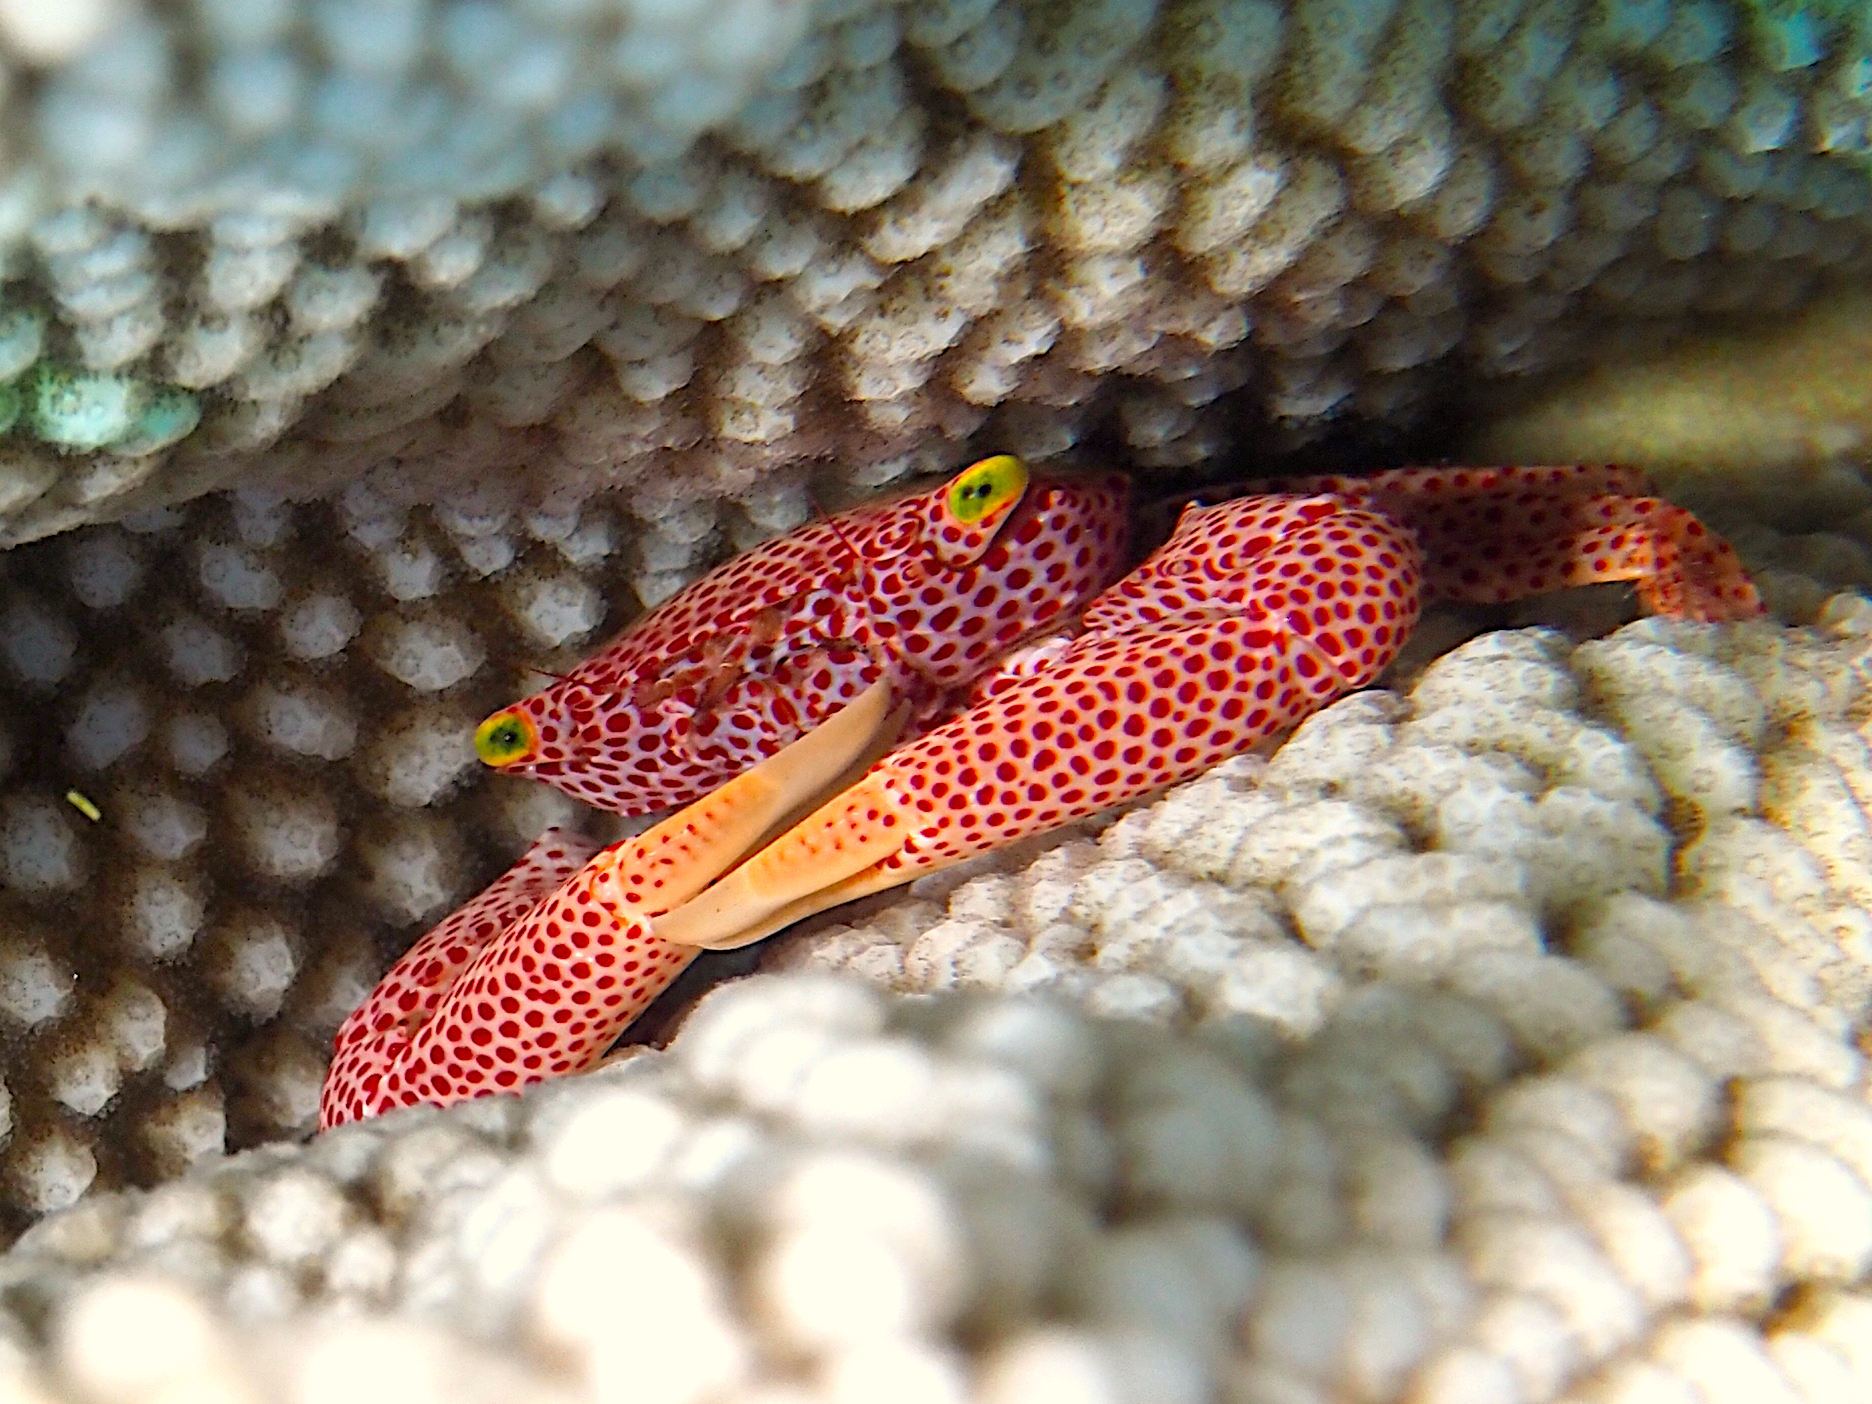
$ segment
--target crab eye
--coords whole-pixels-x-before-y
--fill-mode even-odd
[[[1015,502],[1023,493],[1028,481],[1028,475],[1024,463],[1016,456],[1003,454],[984,459],[966,469],[951,482],[946,497],[947,510],[955,520],[965,525],[977,523]]]
[[[524,763],[536,754],[538,745],[537,733],[530,719],[517,708],[507,708],[493,714],[481,723],[474,736],[474,744],[477,755],[488,766],[502,768]]]

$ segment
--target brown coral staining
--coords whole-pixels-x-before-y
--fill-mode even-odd
[[[1745,324],[1616,354],[1587,371],[1497,397],[1474,431],[1473,440],[1486,451],[1541,454],[1568,453],[1642,464],[1675,478],[1720,473],[1735,492],[1772,491],[1791,474],[1807,477],[1830,463],[1865,459],[1872,451],[1872,296],[1849,286],[1812,309],[1777,322]]]

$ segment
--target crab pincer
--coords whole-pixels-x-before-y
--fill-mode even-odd
[[[577,842],[554,830],[518,866],[409,953],[341,1028],[321,1101],[320,1129],[422,1102],[441,1105],[583,1070],[597,1061],[625,1028],[700,951],[657,930],[657,920],[671,920],[792,816],[834,788],[895,740],[906,715],[887,683],[877,683],[800,740],[641,834],[610,845],[576,866]],[[881,835],[798,837],[760,849],[752,889],[778,905],[871,865],[891,842],[888,829]],[[541,892],[569,866],[577,869]]]

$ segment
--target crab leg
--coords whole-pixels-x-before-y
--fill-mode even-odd
[[[1642,472],[1612,465],[1393,470],[1358,478],[1329,476],[1282,479],[1260,486],[1276,492],[1325,493],[1385,515],[1412,531],[1423,554],[1426,597],[1476,603],[1500,603],[1546,592],[1609,581],[1635,581],[1641,602],[1652,613],[1707,622],[1759,616],[1763,606],[1731,546],[1699,523],[1691,512],[1655,496]]]
[[[879,683],[797,742],[642,834],[603,849],[552,891],[539,895],[548,878],[564,869],[575,850],[549,834],[483,896],[416,946],[340,1031],[321,1101],[320,1129],[416,1103],[445,1104],[581,1070],[590,1065],[699,952],[653,933],[650,919],[690,900],[792,815],[843,781],[854,767],[892,744],[906,717],[887,684]],[[879,856],[877,839],[856,845],[818,844],[806,856],[829,882],[868,866]],[[478,952],[462,961],[466,931],[481,942]],[[509,918],[497,932],[490,926],[502,912]],[[406,1010],[411,990],[423,992]]]
[[[377,1095],[380,1070],[393,1065],[414,1036],[434,1015],[438,1005],[463,971],[486,946],[585,865],[599,846],[579,835],[552,827],[539,836],[517,863],[480,894],[426,934],[397,961],[364,1003],[345,1020],[335,1039],[333,1070],[321,1091],[320,1128],[386,1109],[368,1101]],[[360,1069],[356,1076],[343,1074],[342,1069]],[[361,1109],[353,1109],[359,1097],[366,1098]]]

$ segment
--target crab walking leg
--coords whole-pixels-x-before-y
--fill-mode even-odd
[[[429,1017],[414,1025],[369,1003],[368,1037],[339,1041],[321,1101],[321,1129],[415,1103],[442,1105],[585,1069],[598,1059],[622,1031],[700,952],[655,936],[649,918],[691,899],[790,815],[834,786],[857,761],[893,737],[905,718],[888,685],[879,682],[802,739],[644,833],[604,849],[547,895],[522,904],[547,866],[542,860],[520,878],[511,872],[444,927],[467,925],[479,933],[495,911],[518,914],[432,998]],[[427,936],[417,949],[436,945]]]
[[[1697,521],[1688,510],[1657,498],[1642,473],[1610,464],[1561,466],[1391,470],[1366,477],[1312,477],[1278,480],[1264,486],[1280,492],[1328,493],[1391,518],[1415,533],[1423,555],[1426,597],[1476,603],[1499,603],[1540,593],[1609,581],[1634,581],[1643,605],[1652,613],[1709,622],[1759,617],[1764,609],[1732,547]]]
[[[696,901],[656,919],[652,928],[668,940],[717,949],[746,945],[812,912],[894,885],[1191,777],[1300,720],[1383,670],[1408,635],[1417,613],[1418,565],[1413,542],[1395,523],[1328,498],[1226,503],[1188,512],[1177,534],[1143,569],[1176,584],[1153,605],[1117,586],[1093,605],[1088,617],[1106,622],[1075,639],[1044,671],[1016,678],[967,713],[908,744]],[[827,851],[843,857],[884,849],[881,860],[846,877]]]

